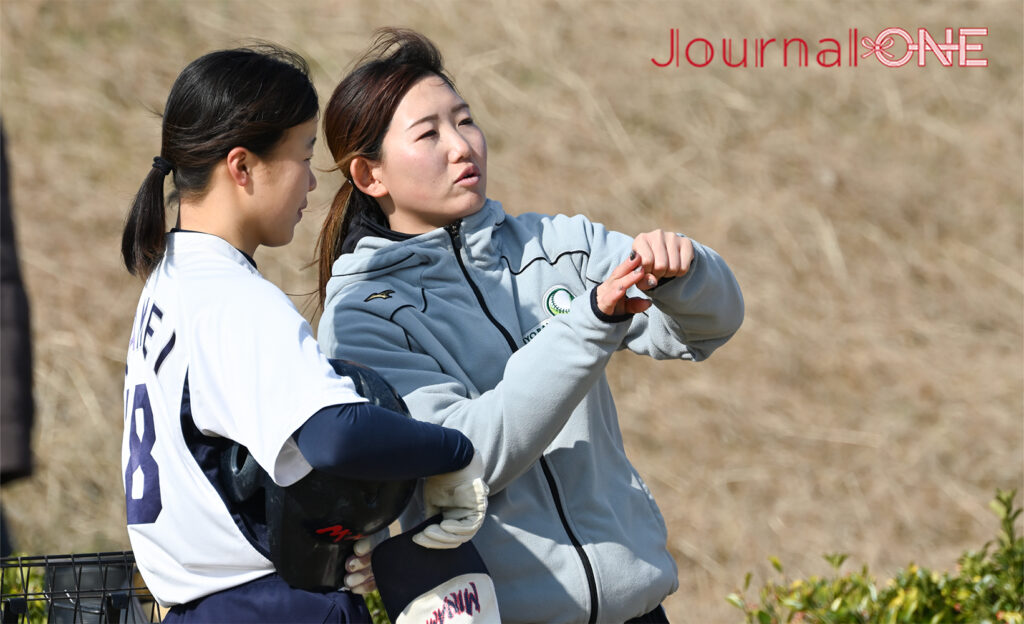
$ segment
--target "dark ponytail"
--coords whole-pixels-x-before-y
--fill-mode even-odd
[[[384,227],[388,227],[388,222],[376,200],[360,191],[348,178],[346,168],[346,179],[338,190],[322,225],[316,247],[316,262],[318,266],[319,306],[323,306],[326,294],[326,284],[331,276],[333,263],[342,253],[343,247],[354,220],[360,216]]]
[[[454,84],[445,71],[441,54],[435,45],[423,35],[408,29],[385,28],[378,30],[375,42],[356,64],[356,68],[339,83],[325,109],[323,121],[325,139],[335,161],[335,166],[346,178],[335,197],[321,230],[316,249],[318,276],[319,306],[323,306],[333,263],[339,257],[351,224],[360,216],[387,227],[387,221],[376,200],[357,189],[350,179],[350,164],[356,156],[380,161],[382,143],[395,111],[406,92],[422,78],[433,75],[440,77],[454,90]]]
[[[161,260],[165,247],[166,219],[164,184],[165,175],[173,170],[172,180],[179,199],[198,200],[205,194],[213,168],[235,147],[243,147],[260,156],[269,155],[288,129],[313,119],[318,111],[318,98],[309,76],[308,64],[298,54],[271,44],[261,44],[252,47],[211,52],[190,63],[177,78],[168,97],[163,116],[161,150],[136,195],[125,223],[122,240],[122,257],[129,272],[145,279]]]
[[[152,166],[136,195],[126,221],[122,238],[122,254],[126,267],[130,273],[145,278],[158,263],[163,254],[165,242],[165,211],[164,184],[165,174]]]

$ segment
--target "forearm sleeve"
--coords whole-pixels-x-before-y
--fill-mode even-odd
[[[457,430],[412,419],[368,403],[356,403],[326,407],[317,412],[298,429],[293,436],[302,454],[314,469],[352,479],[395,480],[417,478],[455,471],[468,465],[475,451],[468,438]]]

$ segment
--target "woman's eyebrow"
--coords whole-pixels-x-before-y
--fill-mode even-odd
[[[410,129],[419,124],[430,121],[435,121],[439,118],[437,114],[431,114],[414,121],[407,126],[407,129]]]
[[[439,116],[435,113],[423,117],[412,122],[407,126],[407,130],[410,129],[419,124],[430,121],[436,121]],[[451,109],[450,113],[453,114],[460,112],[460,111],[469,109],[469,103],[463,102],[458,104]]]

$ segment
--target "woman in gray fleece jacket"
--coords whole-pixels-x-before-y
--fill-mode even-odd
[[[504,622],[667,622],[660,602],[678,587],[676,566],[666,546],[666,525],[650,492],[625,455],[615,408],[604,371],[612,353],[622,348],[660,359],[703,360],[733,335],[743,320],[742,294],[730,270],[714,251],[679,234],[654,231],[634,237],[607,230],[581,216],[510,215],[485,194],[487,167],[485,138],[444,70],[439,52],[428,39],[409,30],[386,29],[353,71],[337,87],[324,113],[325,138],[344,179],[318,241],[319,283],[323,310],[318,337],[325,354],[373,366],[401,392],[415,418],[462,430],[483,457],[491,497],[485,524],[473,541],[492,574]],[[413,503],[402,522],[408,529],[430,511]]]

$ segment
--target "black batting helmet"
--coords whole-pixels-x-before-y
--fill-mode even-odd
[[[261,491],[265,497],[264,509],[269,556],[280,576],[293,587],[316,591],[336,589],[343,585],[345,560],[352,552],[355,541],[385,528],[397,519],[412,497],[416,484],[416,479],[400,481],[371,481],[348,479],[315,470],[291,486],[279,487],[241,445],[234,444],[222,456],[222,485],[234,503],[244,503]],[[372,369],[350,361],[331,359],[331,363],[337,373],[352,379],[357,392],[372,404],[409,417],[409,412],[402,398],[387,381]]]

